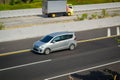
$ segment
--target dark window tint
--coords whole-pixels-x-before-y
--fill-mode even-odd
[[[50,41],[53,37],[51,36],[46,36],[39,41],[41,41],[46,43]]]
[[[62,37],[62,40],[64,40],[72,38],[74,36],[71,34],[67,35],[63,35]]]
[[[67,35],[65,35],[59,36],[55,38],[54,39],[52,42],[55,41],[56,42],[68,39],[72,38],[74,36],[71,34]]]
[[[61,36],[59,36],[53,39],[55,40],[52,40],[56,42],[61,41]]]

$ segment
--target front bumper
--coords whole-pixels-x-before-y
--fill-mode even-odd
[[[44,53],[44,50],[42,49],[33,47],[32,51],[39,53]]]

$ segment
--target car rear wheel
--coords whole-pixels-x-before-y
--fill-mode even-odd
[[[71,44],[69,48],[70,50],[74,50],[75,49],[75,45],[73,44]]]
[[[44,52],[46,55],[50,54],[50,49],[48,48],[47,49],[46,48]]]

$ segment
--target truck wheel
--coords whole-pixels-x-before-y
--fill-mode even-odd
[[[48,17],[51,17],[51,14],[48,14]]]
[[[68,12],[68,16],[71,16],[71,14],[72,13]]]
[[[56,18],[56,14],[52,14],[53,19],[55,16]]]

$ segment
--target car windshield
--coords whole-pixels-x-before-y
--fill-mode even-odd
[[[49,42],[53,37],[51,36],[47,36],[43,37],[40,41],[44,42],[45,43]]]

